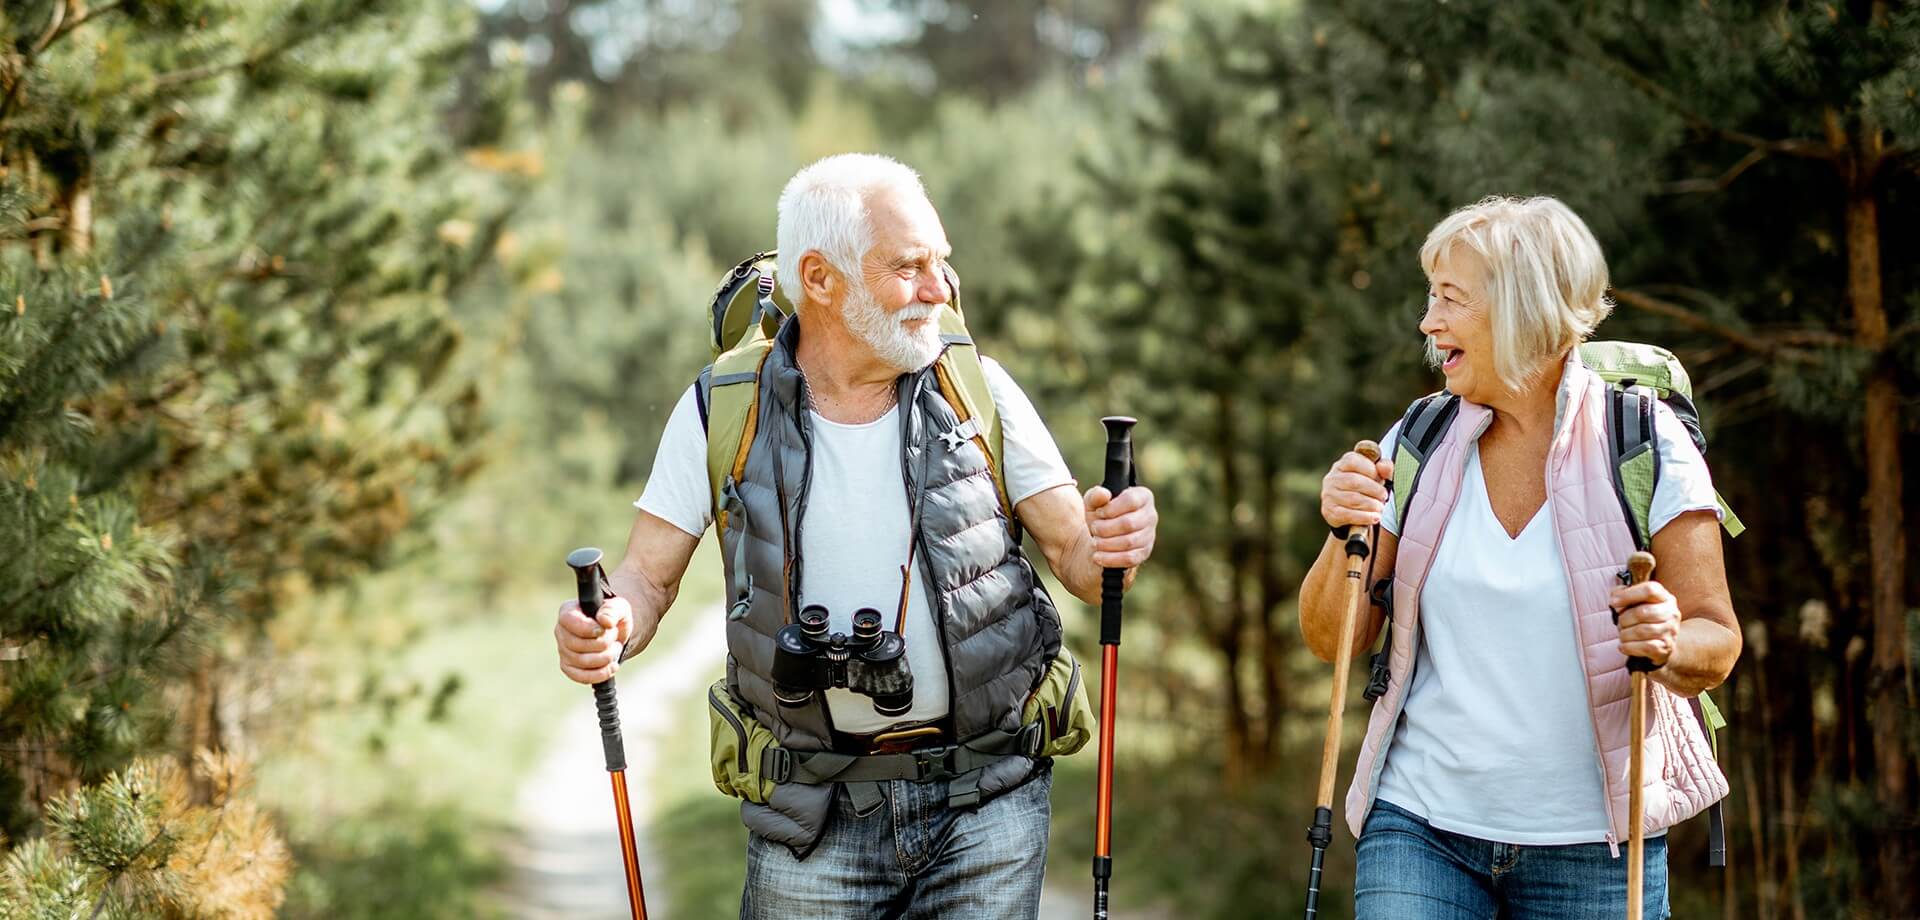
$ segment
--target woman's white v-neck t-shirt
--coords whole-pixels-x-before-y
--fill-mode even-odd
[[[1610,831],[1601,770],[1562,553],[1554,529],[1551,495],[1517,536],[1510,537],[1493,513],[1476,443],[1467,458],[1459,495],[1422,588],[1419,638],[1411,686],[1388,751],[1376,796],[1425,818],[1436,829],[1519,846],[1605,842]],[[1719,511],[1706,462],[1668,406],[1655,406],[1655,432],[1661,472],[1651,504],[1650,527],[1655,534],[1687,511]],[[1398,424],[1380,440],[1391,457]],[[1394,531],[1395,509],[1388,501],[1383,527]]]
[[[1604,841],[1610,828],[1565,571],[1548,503],[1543,503],[1516,537],[1510,537],[1492,510],[1476,445],[1467,460],[1458,498],[1421,591],[1422,621],[1412,682],[1379,785],[1378,797],[1426,818],[1435,828],[1497,842],[1532,846]]]

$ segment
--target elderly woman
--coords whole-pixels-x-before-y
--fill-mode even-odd
[[[1419,328],[1457,406],[1428,453],[1404,518],[1393,507],[1392,464],[1347,452],[1322,480],[1321,514],[1334,529],[1379,526],[1372,577],[1391,578],[1390,680],[1375,705],[1347,799],[1347,823],[1357,837],[1356,915],[1363,920],[1410,918],[1618,918],[1626,905],[1628,656],[1651,660],[1644,773],[1646,917],[1667,917],[1665,829],[1725,796],[1726,783],[1686,700],[1723,682],[1742,645],[1724,574],[1716,498],[1704,461],[1672,410],[1657,403],[1654,430],[1660,473],[1646,524],[1658,565],[1654,580],[1623,588],[1616,577],[1635,547],[1627,511],[1611,489],[1605,383],[1581,363],[1576,349],[1609,313],[1607,270],[1599,245],[1583,221],[1557,200],[1496,198],[1456,211],[1432,230],[1420,253],[1430,292]],[[1325,660],[1372,646],[1388,613],[1377,605],[1362,619],[1353,649],[1336,649],[1345,591],[1343,542],[1327,540],[1301,589],[1301,626],[1310,647]],[[1383,437],[1384,458],[1392,458],[1398,423]]]

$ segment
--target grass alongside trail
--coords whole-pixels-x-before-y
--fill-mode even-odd
[[[652,791],[657,805],[646,830],[666,864],[659,876],[675,918],[720,918],[738,916],[745,865],[746,831],[739,817],[739,801],[718,792],[711,781],[709,762],[709,726],[704,684],[696,695],[674,703],[680,710],[670,751],[662,755],[660,774]]]
[[[479,485],[438,523],[436,550],[400,568],[360,582],[354,592],[314,597],[275,641],[286,649],[286,671],[269,681],[288,709],[260,732],[259,798],[277,814],[297,858],[284,916],[292,918],[484,918],[502,916],[497,901],[520,786],[556,732],[593,730],[590,725],[562,724],[587,693],[557,672],[551,637],[551,610],[574,589],[562,556],[580,542],[596,542],[612,556],[621,552],[632,517],[628,493],[571,496],[570,509],[546,507],[513,476]],[[717,558],[704,540],[676,611],[699,610],[718,597]],[[670,644],[689,616],[663,623],[661,641]]]
[[[377,678],[361,678],[363,687],[397,695],[414,686],[451,689],[442,700],[394,697],[389,705],[356,705],[316,715],[262,762],[261,795],[279,814],[295,849],[297,867],[287,917],[422,917],[491,916],[479,894],[500,877],[497,849],[510,825],[519,781],[536,760],[553,726],[553,713],[565,710],[578,694],[553,668],[551,642],[532,621],[536,610],[552,601],[546,592],[528,591],[507,595],[504,609],[453,620],[445,627],[423,630],[420,642],[392,659]],[[314,653],[341,660],[369,652],[343,630],[336,649],[314,649]],[[354,681],[351,670],[338,676],[344,690]],[[433,602],[416,596],[412,602],[431,608]]]

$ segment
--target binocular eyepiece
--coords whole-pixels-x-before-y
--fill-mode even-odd
[[[912,678],[904,653],[904,641],[898,634],[881,631],[882,614],[871,608],[862,608],[853,615],[851,635],[829,631],[827,608],[810,604],[799,613],[798,622],[787,625],[775,635],[776,649],[772,669],[775,697],[782,706],[795,708],[808,704],[819,691],[831,688],[849,689],[871,698],[876,712],[889,718],[904,715],[912,705]]]

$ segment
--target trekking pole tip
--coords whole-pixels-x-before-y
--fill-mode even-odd
[[[1369,460],[1375,462],[1379,461],[1381,454],[1378,444],[1371,440],[1362,440],[1356,443],[1354,450]]]

